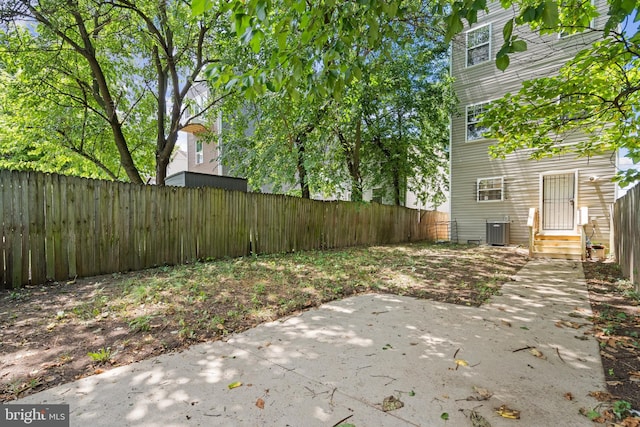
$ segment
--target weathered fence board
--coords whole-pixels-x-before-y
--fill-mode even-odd
[[[636,290],[640,292],[640,183],[635,186],[626,192],[626,194],[615,202],[613,211],[614,225],[614,242],[616,259],[622,270],[624,275],[628,278],[635,284]]]
[[[44,192],[36,190],[44,187],[44,174],[28,174],[27,180],[35,185],[30,187],[29,196],[29,211],[30,218],[29,237],[31,280],[34,283],[42,283],[46,281],[45,244],[44,215]]]
[[[141,269],[159,265],[185,263],[200,259],[243,256],[253,252],[261,254],[401,242],[409,240],[434,240],[447,236],[437,236],[435,222],[447,219],[447,214],[421,211],[372,203],[326,202],[278,195],[247,193],[209,188],[190,189],[170,187],[142,186],[49,174],[0,170],[0,229],[3,235],[0,243],[1,287],[16,288],[28,283],[40,283],[101,274]]]

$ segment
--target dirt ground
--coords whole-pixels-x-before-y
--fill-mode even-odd
[[[110,275],[28,287],[21,291],[0,291],[0,401],[10,401],[54,386],[163,353],[181,350],[196,342],[215,340],[271,320],[333,300],[360,293],[375,292],[393,293],[459,304],[479,306],[489,300],[527,261],[525,254],[512,248],[411,244],[236,259]],[[584,266],[594,312],[595,334],[601,345],[601,352],[609,393],[598,396],[603,402],[602,417],[594,417],[596,422],[609,423],[625,410],[640,407],[640,326],[638,322],[640,298],[613,263],[585,262]],[[624,426],[640,426],[630,417]]]
[[[618,265],[612,262],[583,262],[591,304],[594,315],[595,335],[600,344],[600,353],[609,394],[595,396],[604,403],[611,403],[614,408],[601,412],[605,415],[598,421],[603,422],[610,421],[614,410],[623,410],[628,407],[623,402],[628,402],[633,409],[640,410],[640,295],[629,281],[624,280]],[[640,426],[640,417],[621,425],[630,426]]]

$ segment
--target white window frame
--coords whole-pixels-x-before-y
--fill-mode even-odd
[[[466,31],[465,36],[465,67],[467,68],[476,66],[492,60],[492,27],[491,23],[489,23]],[[487,60],[483,61],[473,64],[469,64],[469,58],[470,60],[469,51],[472,49],[476,49],[485,45],[488,46],[489,54],[488,52]],[[484,43],[473,46],[469,46],[469,34],[488,28],[489,34],[488,41]]]
[[[202,112],[207,101],[205,94],[200,94],[193,97],[193,104],[191,104],[191,117],[194,117],[198,115]]]
[[[203,149],[204,145],[202,140],[196,140],[195,143],[195,164],[200,164],[204,163],[204,151]]]
[[[493,177],[486,177],[477,179],[476,188],[476,200],[478,203],[495,202],[499,202],[504,201],[505,186],[504,183],[504,176],[497,176]],[[493,187],[484,189],[481,189],[481,182],[484,181],[491,181],[500,180],[500,187],[498,188]],[[482,192],[497,191],[495,190],[500,190],[500,199],[492,199],[485,196],[481,197]]]
[[[480,106],[486,107],[490,105],[490,101],[489,101],[468,105],[465,108],[465,141],[470,142],[474,141],[478,141],[486,139],[485,137],[481,135],[476,138],[469,138],[469,124],[474,125],[480,122],[477,120],[470,122],[469,119],[469,109],[474,108]]]

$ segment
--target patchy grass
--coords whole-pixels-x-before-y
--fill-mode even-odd
[[[478,307],[500,291],[500,286],[524,265],[527,259],[512,248],[437,245],[418,243],[413,244],[249,257],[170,267],[164,267],[126,274],[116,274],[42,286],[36,286],[0,294],[0,338],[2,342],[0,357],[0,400],[6,401],[107,369],[184,347],[196,342],[220,339],[232,333],[333,300],[369,292],[390,293]]]

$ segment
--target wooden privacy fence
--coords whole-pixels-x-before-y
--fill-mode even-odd
[[[200,259],[244,256],[253,253],[261,254],[411,241],[447,239],[448,235],[438,237],[436,223],[449,218],[445,213],[374,204],[343,202],[325,202],[278,195],[247,193],[210,188],[188,188],[145,186],[48,174],[1,170],[0,175],[0,208],[2,235],[0,258],[2,284],[8,289],[27,284],[141,269],[160,265],[185,263]]]
[[[614,235],[615,255],[624,275],[635,283],[636,290],[640,292],[640,277],[639,273],[640,265],[640,183],[631,189],[621,198],[615,202],[613,211],[614,227]]]

